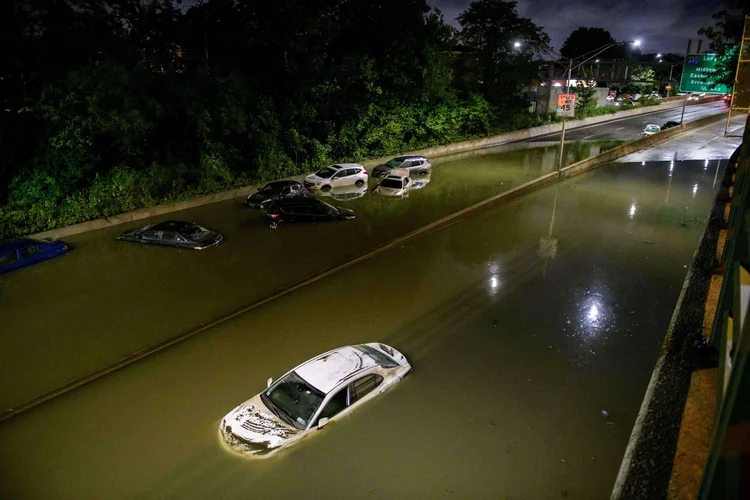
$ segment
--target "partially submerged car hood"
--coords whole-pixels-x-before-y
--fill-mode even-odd
[[[280,447],[301,432],[298,429],[287,424],[274,415],[265,405],[262,401],[260,395],[256,396],[238,406],[223,418],[220,428],[224,439],[232,448],[245,454],[256,455],[265,455]]]

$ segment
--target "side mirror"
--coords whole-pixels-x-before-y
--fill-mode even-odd
[[[329,420],[329,418],[325,417],[318,420],[318,429],[322,429],[324,426],[328,424]]]
[[[274,379],[270,378],[267,381],[267,387],[270,387],[271,383],[272,385],[273,380]]]

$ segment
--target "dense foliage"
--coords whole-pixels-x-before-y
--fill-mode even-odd
[[[0,11],[0,44],[14,48],[0,53],[0,236],[28,233],[286,175],[308,171],[332,161],[351,161],[537,125],[540,119],[527,113],[528,104],[519,97],[519,89],[535,75],[530,55],[548,45],[548,36],[529,20],[518,17],[515,1],[476,0],[460,18],[463,30],[459,37],[424,0],[380,0],[374,3],[351,0],[276,0],[272,2],[209,0],[187,6],[168,0],[25,0],[4,3]],[[478,63],[469,73],[457,59],[467,55]],[[513,40],[524,42],[520,51],[510,47]]]
[[[718,77],[715,83],[733,87],[739,55],[739,44],[742,38],[745,22],[745,16],[750,14],[750,4],[745,0],[729,0],[725,3],[729,10],[720,10],[713,14],[715,25],[701,28],[697,33],[701,36],[705,36],[710,42],[709,48],[719,56],[717,65]]]

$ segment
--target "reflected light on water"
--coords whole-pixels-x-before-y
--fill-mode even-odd
[[[633,200],[630,207],[628,214],[628,218],[631,219],[633,219],[636,213],[636,200]]]
[[[589,321],[594,322],[598,320],[599,314],[599,310],[597,305],[592,305],[589,310],[587,317]]]
[[[692,193],[692,197],[695,198],[697,194],[698,189],[698,185],[697,183],[693,186]]]
[[[488,266],[488,273],[489,275],[487,283],[487,292],[489,296],[494,297],[499,293],[502,283],[501,274],[501,270],[499,266],[496,262],[491,262]]]
[[[707,170],[707,169],[709,165],[709,161],[707,158],[705,161],[703,170]]]

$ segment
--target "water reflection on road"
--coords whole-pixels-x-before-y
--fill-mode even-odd
[[[358,198],[356,192],[334,193],[341,199],[323,198],[328,201],[355,209],[358,219],[335,223],[283,225],[271,232],[264,213],[243,211],[240,198],[68,238],[75,250],[61,259],[0,276],[0,316],[4,325],[0,330],[0,409],[10,408],[111,363],[131,353],[154,345],[233,311],[387,241],[493,195],[502,192],[556,168],[557,148],[517,144],[437,159],[429,183],[403,199],[388,199],[368,193]],[[226,239],[217,247],[200,252],[146,246],[115,241],[115,235],[126,229],[173,218],[189,220],[223,233]],[[612,144],[592,142],[567,147],[568,162],[584,158]]]
[[[605,169],[532,194],[338,273],[0,426],[0,497],[43,498],[62,494],[77,498],[285,498],[298,497],[395,498],[452,496],[462,498],[605,498],[609,493],[684,276],[711,203],[715,162],[704,172],[703,162],[675,162],[670,178],[669,162]],[[413,374],[381,397],[272,460],[246,461],[223,450],[216,436],[220,417],[263,387],[266,379],[332,347],[380,339],[404,352],[414,367]],[[541,251],[540,239],[554,240]],[[630,214],[634,198],[638,210]]]

